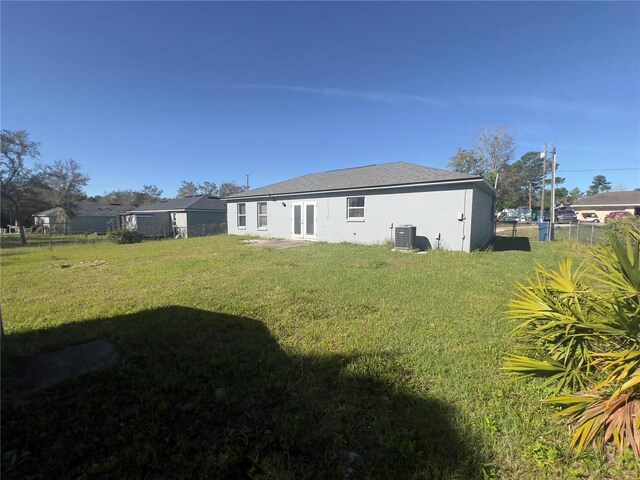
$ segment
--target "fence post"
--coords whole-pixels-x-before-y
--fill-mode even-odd
[[[591,231],[590,244],[593,245],[593,238],[595,225],[592,223]]]
[[[577,241],[580,241],[579,232],[580,228],[580,224],[578,221],[577,226],[576,237]]]

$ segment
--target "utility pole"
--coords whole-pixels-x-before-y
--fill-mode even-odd
[[[550,217],[550,231],[548,237],[550,242],[554,230],[555,216],[555,199],[556,177],[556,148],[554,144],[552,152],[552,181],[551,194]]]
[[[529,182],[529,205],[528,203],[529,215],[533,214],[532,213],[532,182]]]
[[[543,161],[543,174],[542,178],[541,197],[540,217],[540,221],[544,221],[544,209],[545,191],[546,169],[547,149],[547,145],[545,142],[544,152],[540,154]]]

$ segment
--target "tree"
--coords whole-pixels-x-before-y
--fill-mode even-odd
[[[162,195],[163,191],[154,185],[144,185],[142,190],[117,190],[109,192],[105,192],[104,195],[92,197],[91,200],[97,201],[103,203],[110,203],[129,204],[135,206],[139,206],[146,205],[158,202],[162,200]]]
[[[204,183],[199,185],[199,194],[204,195],[220,196],[219,195],[219,190],[216,184],[212,182],[206,181]]]
[[[592,185],[588,188],[587,195],[591,196],[596,195],[600,193],[610,191],[612,187],[611,188],[611,183],[607,181],[606,177],[603,175],[598,175],[593,177]]]
[[[11,131],[3,129],[1,133],[0,162],[0,198],[2,199],[3,207],[8,206],[10,218],[20,223],[20,236],[22,245],[26,245],[26,238],[24,230],[24,224],[29,218],[32,212],[29,206],[36,191],[42,187],[39,176],[26,166],[24,161],[28,158],[36,160],[39,156],[39,144],[30,140],[27,132],[23,130]]]
[[[132,190],[113,190],[115,191],[106,192],[102,195],[95,196],[90,198],[90,200],[96,201],[107,204],[111,203],[124,204],[130,204],[135,206],[139,206],[136,202],[136,194],[139,193]]]
[[[246,187],[239,186],[235,181],[233,182],[226,182],[221,184],[219,192],[220,192],[220,197],[222,198],[239,193],[246,190]]]
[[[538,197],[541,191],[541,187],[543,176],[543,160],[540,156],[539,152],[530,151],[525,154],[517,161],[512,164],[511,168],[515,171],[515,175],[519,181],[518,190],[519,194],[520,204],[523,205],[527,202],[530,209],[533,206],[534,198]]]
[[[178,191],[177,196],[178,198],[182,198],[186,197],[195,196],[199,194],[199,188],[194,182],[190,181],[183,181]]]
[[[482,175],[484,172],[479,159],[474,150],[466,150],[459,147],[455,154],[451,158],[448,167],[451,170],[460,173]]]
[[[144,185],[142,192],[135,192],[140,194],[135,196],[137,201],[138,201],[138,205],[142,205],[154,203],[158,202],[162,200],[162,196],[163,190],[154,185]]]
[[[558,188],[556,188],[555,198],[556,204],[558,204],[562,205],[568,203],[570,203],[568,199],[569,197],[569,192],[566,188],[562,187]]]
[[[65,235],[67,232],[67,228],[68,220],[74,217],[78,201],[87,197],[83,189],[89,182],[89,176],[82,172],[80,164],[71,158],[66,160],[56,160],[52,166],[40,165],[42,172],[44,182],[52,194],[53,204],[64,209],[66,214],[67,221],[65,223]]]
[[[567,199],[569,203],[574,203],[581,199],[584,195],[584,193],[578,187],[572,189],[569,193],[568,199]]]
[[[515,150],[514,144],[515,132],[511,131],[505,124],[497,128],[490,127],[484,128],[479,132],[475,149],[474,150],[480,161],[481,168],[488,180],[494,184],[494,188],[497,187],[499,176],[505,169],[512,158]]]

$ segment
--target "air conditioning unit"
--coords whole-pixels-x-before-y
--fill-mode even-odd
[[[400,225],[395,227],[395,248],[402,250],[412,250],[415,248],[416,238],[416,227],[412,225]]]

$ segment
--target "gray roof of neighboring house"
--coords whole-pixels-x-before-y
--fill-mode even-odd
[[[226,198],[234,199],[284,194],[317,192],[337,190],[364,189],[374,187],[394,186],[442,182],[447,181],[481,180],[482,176],[447,171],[404,162],[388,163],[309,174],[289,180],[235,194]]]
[[[132,205],[128,204],[112,203],[108,204],[86,200],[78,203],[76,208],[74,211],[75,216],[116,216],[131,209]]]
[[[35,216],[42,217],[47,217],[55,215],[59,215],[60,213],[64,211],[61,207],[54,207],[54,208],[36,213],[31,216],[37,217]]]
[[[84,200],[77,203],[74,209],[74,217],[83,216],[116,216],[131,209],[132,205],[115,203],[109,204],[91,201],[89,200]],[[60,207],[56,207],[48,210],[36,213],[32,216],[46,217],[47,216],[58,215],[63,209]]]
[[[226,211],[226,201],[215,196],[205,195],[200,196],[193,196],[166,200],[154,204],[146,205],[133,209],[127,211],[134,212],[167,211],[194,210],[211,211]]]
[[[607,192],[583,198],[578,201],[573,203],[572,206],[584,207],[599,206],[640,206],[640,191],[625,191],[621,192]]]

